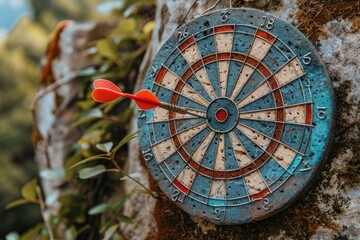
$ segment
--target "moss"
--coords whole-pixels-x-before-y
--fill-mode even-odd
[[[257,8],[266,11],[271,10],[275,10],[282,6],[282,0],[240,0],[232,0],[231,2],[233,7],[246,7]]]
[[[357,23],[354,26],[355,30],[360,27],[360,1],[356,0],[298,0],[298,7],[299,9],[296,15],[296,17],[299,21],[297,28],[313,42],[317,41],[319,36],[322,32],[326,37],[327,34],[322,28],[323,25],[333,19],[341,18],[348,19]]]
[[[346,165],[344,163],[344,168],[340,169],[339,177],[341,177],[351,185],[355,184],[360,182],[360,146],[359,131],[360,121],[349,122],[349,112],[355,111],[359,111],[359,107],[357,103],[351,101],[349,102],[346,100],[352,87],[351,81],[345,81],[338,86],[335,91],[337,98],[337,125],[339,130],[336,135],[337,135],[336,142],[337,147],[334,152],[335,157],[339,157],[344,154],[350,149],[353,155]],[[358,109],[353,110],[353,106]]]

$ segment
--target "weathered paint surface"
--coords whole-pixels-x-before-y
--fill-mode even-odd
[[[151,110],[138,116],[141,149],[148,155],[146,163],[153,177],[158,183],[162,191],[181,208],[192,215],[201,217],[217,224],[242,224],[266,218],[286,207],[301,195],[319,173],[329,152],[334,122],[334,98],[332,86],[324,65],[310,42],[291,25],[270,14],[255,9],[225,9],[207,14],[184,25],[162,46],[152,63],[146,76],[144,87],[154,92],[160,100],[200,112],[202,117],[190,116],[162,110]],[[219,110],[224,111],[225,117],[219,121],[216,114]]]

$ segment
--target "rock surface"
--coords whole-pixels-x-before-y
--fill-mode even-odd
[[[156,200],[146,196],[136,196],[126,208],[126,212],[135,218],[135,225],[122,228],[125,234],[130,239],[305,239],[357,239],[360,234],[360,204],[359,173],[360,145],[359,138],[360,64],[360,31],[351,25],[360,19],[349,14],[345,18],[339,13],[327,13],[327,5],[333,9],[333,2],[329,0],[329,5],[320,1],[293,1],[289,0],[277,1],[231,1],[234,7],[244,6],[258,8],[266,10],[298,26],[313,42],[327,66],[336,91],[336,96],[338,104],[338,114],[336,140],[324,171],[321,176],[309,192],[289,208],[274,216],[259,222],[240,226],[217,226],[200,219],[192,217],[180,210],[170,201],[165,197]],[[152,49],[144,60],[144,65],[142,72],[146,70],[154,55],[161,45],[173,32],[191,5],[191,1],[171,1],[159,0],[157,8],[156,25],[153,35]],[[138,163],[139,155],[138,142],[133,140],[129,162],[128,170],[146,173],[143,163]],[[216,1],[201,1],[189,13],[188,20],[198,15]],[[149,175],[142,177],[142,181],[156,191],[160,191]],[[318,21],[309,22],[305,29],[302,25],[311,12],[316,12]],[[348,4],[340,0],[338,10]],[[324,9],[324,13],[317,13],[318,5]],[[223,7],[228,7],[228,3],[218,5],[216,9]],[[318,22],[323,22],[325,18],[330,20],[320,26]],[[136,121],[134,120],[132,129],[136,129]],[[140,83],[145,76],[139,76]],[[310,32],[321,29],[317,33]],[[127,188],[131,189],[132,183]]]

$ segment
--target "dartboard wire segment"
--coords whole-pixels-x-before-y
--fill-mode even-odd
[[[164,193],[181,208],[191,214],[202,217],[217,224],[240,224],[262,219],[277,212],[291,203],[309,186],[321,168],[329,148],[334,111],[333,90],[326,69],[308,40],[292,26],[276,17],[260,11],[251,9],[223,9],[200,17],[182,26],[164,45],[155,57],[146,77],[144,88],[153,92],[160,101],[189,110],[187,114],[160,108],[139,112],[138,123],[141,128],[140,139],[141,146],[147,166]]]

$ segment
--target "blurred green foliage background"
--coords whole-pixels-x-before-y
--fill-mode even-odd
[[[36,91],[36,81],[38,77],[40,60],[45,52],[50,33],[58,22],[64,19],[70,19],[78,21],[109,19],[103,4],[103,8],[99,8],[99,4],[105,2],[100,0],[28,0],[28,4],[31,14],[21,17],[4,39],[0,40],[0,157],[0,239],[11,231],[22,232],[40,220],[40,213],[36,205],[26,205],[8,210],[3,210],[6,204],[20,196],[20,190],[24,183],[35,177],[37,173],[37,167],[34,161],[34,155],[31,141],[32,125],[32,117],[29,108]],[[4,20],[6,11],[2,5],[5,1],[0,1],[1,16],[0,21]],[[11,0],[17,2],[21,0]]]

